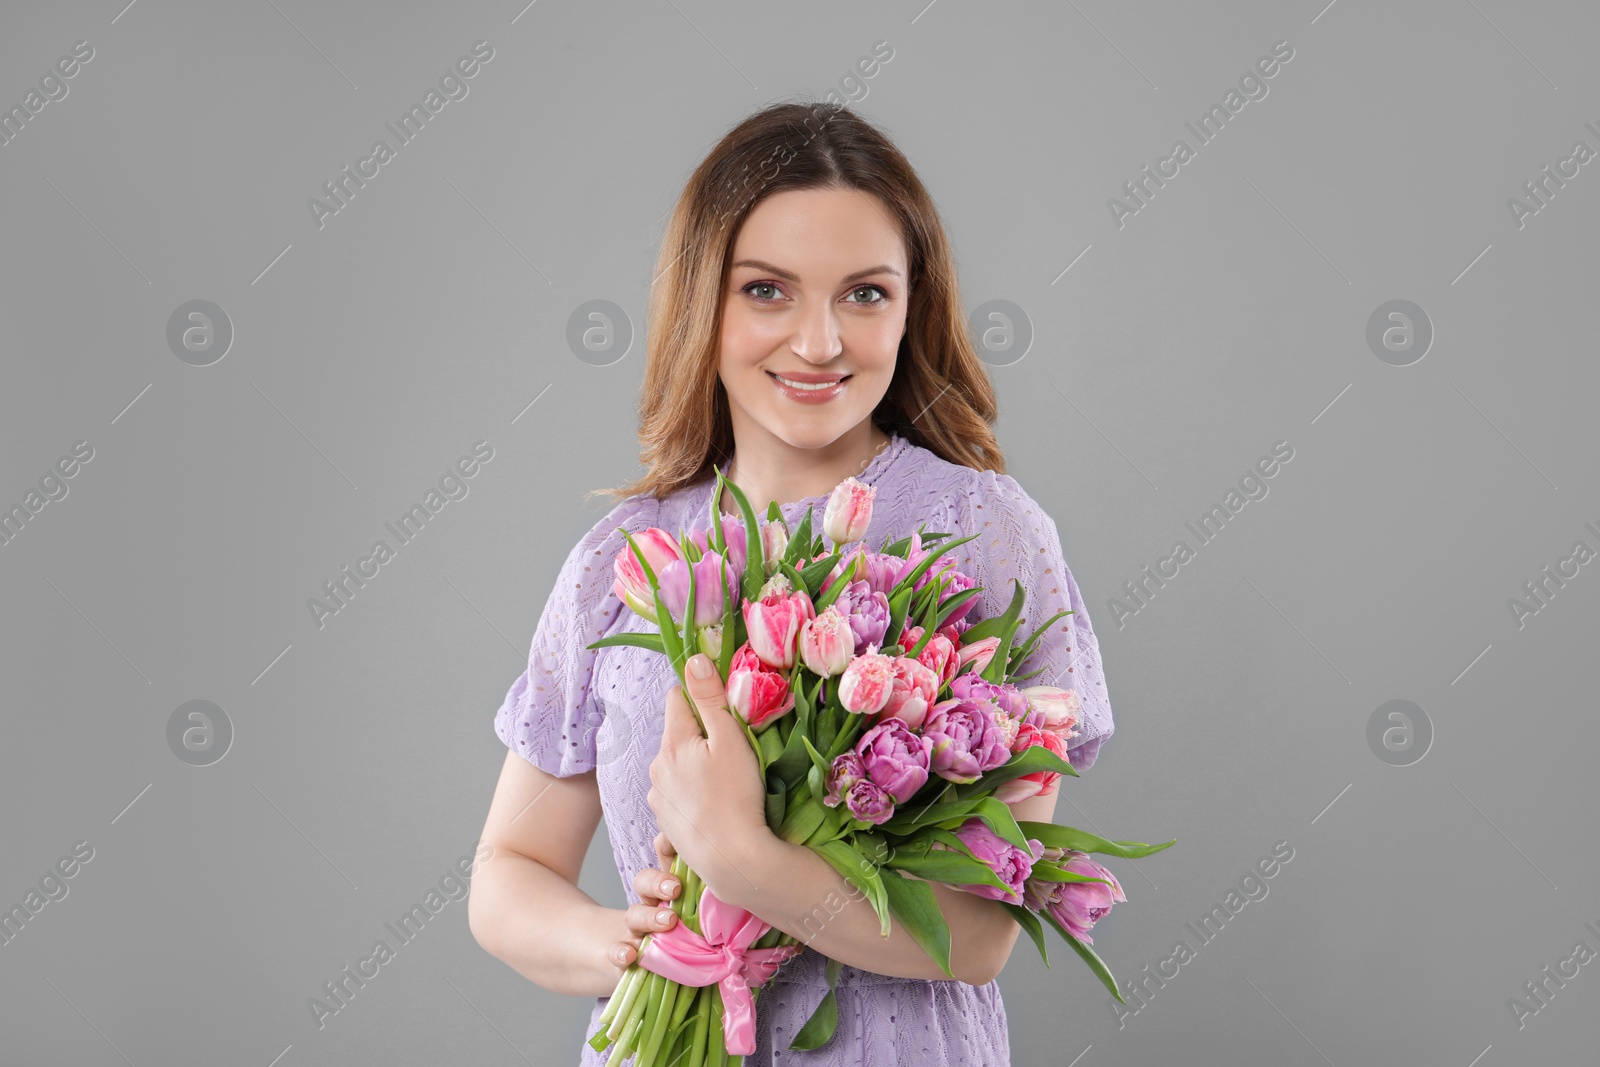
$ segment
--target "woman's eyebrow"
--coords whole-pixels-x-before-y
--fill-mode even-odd
[[[800,281],[797,275],[767,262],[753,259],[743,259],[732,264],[733,267],[749,267],[760,270],[790,281]],[[876,274],[888,274],[900,278],[902,273],[887,265],[878,265],[850,274],[842,280],[843,284]]]

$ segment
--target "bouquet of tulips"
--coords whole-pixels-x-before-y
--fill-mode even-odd
[[[871,553],[859,543],[869,524],[875,489],[848,477],[829,497],[818,538],[808,508],[792,537],[775,502],[761,525],[745,495],[718,471],[708,530],[675,536],[655,527],[633,537],[614,563],[616,593],[659,632],[616,634],[586,646],[633,645],[664,653],[682,682],[684,662],[698,650],[718,665],[732,709],[758,758],[766,789],[766,822],[777,836],[813,848],[872,903],[887,938],[892,915],[949,975],[950,933],[931,886],[934,882],[1002,902],[1049,963],[1043,925],[1050,924],[1121,1002],[1115,979],[1093,948],[1089,930],[1124,894],[1118,882],[1090,853],[1140,858],[1172,845],[1107,840],[1061,824],[1015,820],[1008,805],[1047,790],[1075,771],[1065,756],[1081,710],[1075,691],[1040,685],[1019,689],[1019,669],[1061,611],[1017,643],[1024,591],[1016,581],[1008,610],[993,619],[967,620],[981,590],[945,553],[973,538],[921,530]],[[802,950],[797,939],[713,895],[679,857],[671,867],[684,889],[670,904],[680,919],[668,930],[648,935],[604,1011],[590,1045],[611,1050],[610,1065],[633,1053],[638,1067],[737,1063],[754,1049],[754,997],[783,961]],[[828,994],[788,1047],[811,1050],[829,1041],[837,1026],[837,961],[827,961]],[[720,514],[724,486],[742,514]]]

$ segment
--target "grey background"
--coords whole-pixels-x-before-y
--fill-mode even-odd
[[[5,631],[0,679],[0,901],[9,909],[80,839],[95,853],[0,955],[0,1060],[24,1064],[573,1063],[590,1006],[532,986],[478,947],[455,900],[319,1031],[306,1004],[473,849],[504,753],[491,728],[564,554],[607,507],[581,493],[631,476],[647,290],[664,216],[693,166],[730,125],[767,102],[824,96],[881,39],[895,52],[872,79],[844,87],[908,154],[937,199],[959,253],[966,306],[1012,301],[1033,331],[1027,356],[992,354],[1010,471],[1055,518],[1100,637],[1117,729],[1095,767],[1064,789],[1058,821],[1177,846],[1142,862],[1110,861],[1131,898],[1095,930],[1095,945],[1125,982],[1187,940],[1196,955],[1119,1028],[1104,990],[1057,939],[1048,971],[1024,936],[1002,978],[1015,1063],[1568,1064],[1594,1061],[1600,962],[1587,965],[1519,1028],[1507,1002],[1600,928],[1592,668],[1600,565],[1587,565],[1519,628],[1506,603],[1600,525],[1593,422],[1597,167],[1591,162],[1519,229],[1505,203],[1600,124],[1593,5],[1468,2],[885,4],[750,5],[726,3],[205,4],[7,4],[0,28],[0,104],[13,105],[80,39],[95,55],[1,153],[0,503],[9,509],[80,439],[95,454],[0,554]],[[305,605],[481,439],[495,455],[426,529],[320,629]],[[306,205],[481,38],[495,54],[429,125],[319,230]],[[1122,228],[1106,205],[1281,39],[1295,57]],[[1119,628],[1109,603],[1280,440],[1295,454],[1218,536]],[[192,367],[166,344],[168,317],[192,299],[216,303],[235,333],[221,361]],[[1399,298],[1422,307],[1435,334],[1422,360],[1393,367],[1367,346],[1368,317]],[[234,733],[225,759],[193,767],[168,748],[168,720],[192,699],[223,708]],[[1368,718],[1397,698],[1420,706],[1434,732],[1425,759],[1396,767],[1368,747]],[[601,366],[568,348],[568,316],[588,300],[611,300],[631,319],[632,349]],[[1209,944],[1188,932],[1280,840],[1295,856]],[[601,829],[582,886],[609,907],[624,901]]]

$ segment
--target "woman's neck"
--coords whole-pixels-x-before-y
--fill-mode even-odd
[[[822,449],[796,449],[775,438],[765,437],[761,443],[736,438],[734,455],[725,476],[745,494],[758,517],[763,516],[771,499],[784,504],[828,494],[849,476],[860,476],[893,439],[869,420],[863,426],[849,432]],[[738,515],[738,507],[730,492],[724,491],[721,509],[725,513]]]

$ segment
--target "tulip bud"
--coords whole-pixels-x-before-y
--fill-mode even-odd
[[[786,526],[782,521],[767,522],[762,528],[762,540],[765,559],[769,561],[780,559],[788,547],[789,535]]]
[[[988,665],[999,647],[999,638],[992,636],[960,646],[958,655],[959,661],[958,672],[971,663],[976,665],[972,668],[975,673],[981,673]]]
[[[852,476],[839,483],[830,496],[824,512],[823,531],[828,538],[837,545],[861,540],[865,535],[870,521],[876,488],[867,485]]]
[[[714,661],[720,661],[722,649],[723,629],[722,624],[718,623],[700,628],[698,632],[699,650]]]

